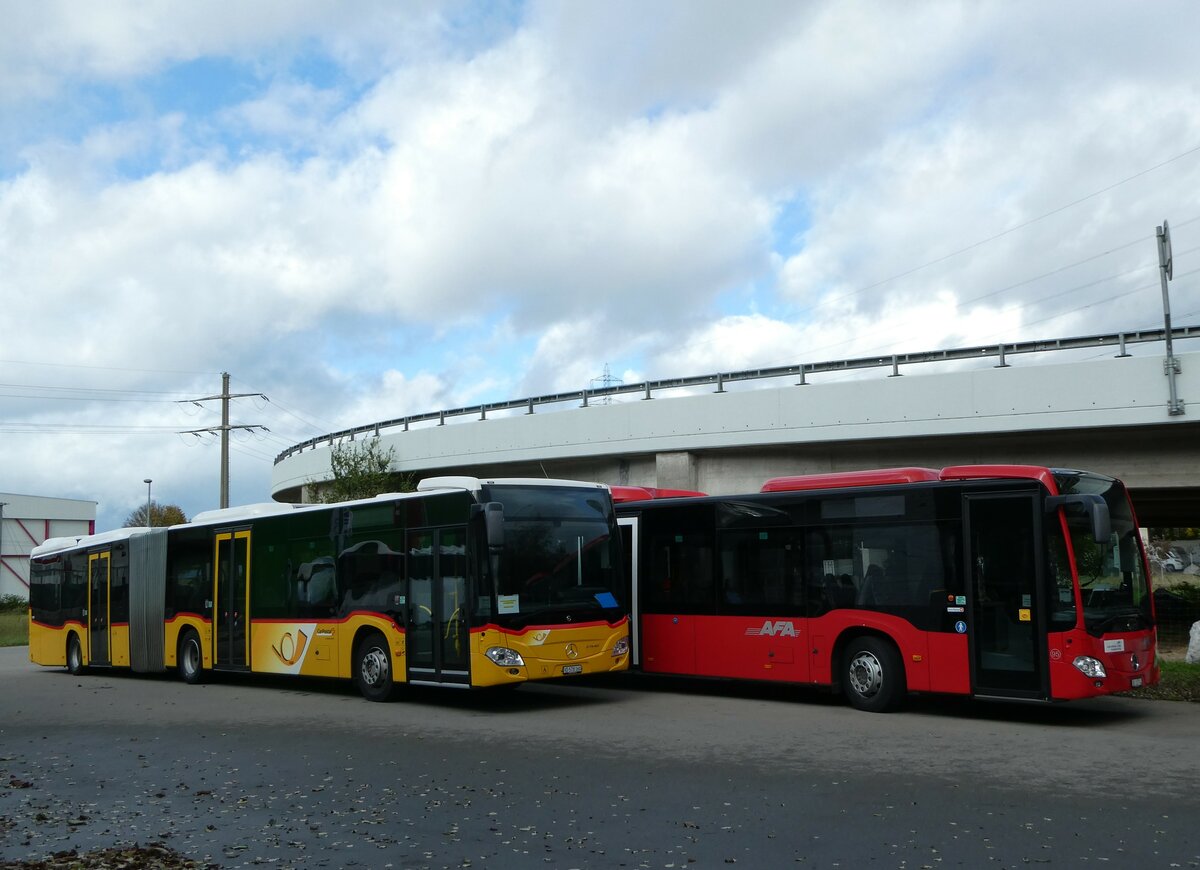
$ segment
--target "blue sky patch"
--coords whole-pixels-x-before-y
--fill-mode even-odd
[[[155,114],[182,112],[192,117],[212,114],[219,110],[250,100],[261,94],[269,83],[263,81],[249,64],[241,63],[225,57],[204,57],[170,67],[158,75],[143,81],[140,89],[152,103]]]
[[[772,249],[785,257],[796,255],[803,247],[803,236],[812,225],[812,215],[808,198],[802,194],[795,194],[789,199],[781,203],[772,225]]]

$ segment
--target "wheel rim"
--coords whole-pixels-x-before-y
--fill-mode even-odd
[[[384,652],[377,647],[373,647],[364,654],[360,668],[362,680],[369,687],[376,688],[386,684],[389,672],[389,662]]]
[[[190,675],[196,673],[199,668],[199,652],[198,645],[193,639],[189,639],[185,644],[184,657],[184,665],[186,672]]]
[[[79,667],[81,659],[80,649],[78,643],[73,642],[70,646],[69,655],[69,668],[76,671]]]
[[[849,679],[852,689],[859,695],[865,698],[874,696],[881,689],[883,682],[883,669],[879,660],[874,654],[864,650],[858,652],[850,662],[849,671]]]

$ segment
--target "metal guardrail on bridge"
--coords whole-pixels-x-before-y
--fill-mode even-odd
[[[997,358],[997,367],[1006,367],[1009,355],[1088,349],[1110,346],[1119,348],[1117,357],[1127,356],[1126,345],[1165,341],[1165,329],[1155,329],[1054,339],[1005,343],[959,348],[876,356],[716,373],[687,377],[650,380],[633,384],[620,384],[447,409],[395,418],[333,432],[307,440],[283,451],[274,459],[275,464],[305,450],[362,435],[379,435],[382,430],[399,428],[405,431],[415,424],[437,421],[442,426],[447,419],[472,415],[485,420],[488,412],[523,409],[532,415],[537,407],[575,401],[586,407],[592,400],[640,394],[642,399],[652,399],[655,392],[715,385],[717,392],[723,392],[726,384],[763,379],[797,377],[797,385],[805,385],[810,375],[877,368],[892,368],[892,377],[901,375],[900,367],[915,364]],[[1172,340],[1200,337],[1200,325],[1171,328]]]

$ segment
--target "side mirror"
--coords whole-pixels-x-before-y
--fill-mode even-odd
[[[1093,538],[1097,544],[1107,544],[1111,536],[1111,520],[1107,504],[1101,496],[1094,494],[1073,494],[1048,497],[1045,502],[1045,509],[1048,514],[1055,513],[1060,506],[1072,514],[1082,513],[1088,517]]]
[[[498,502],[489,502],[482,505],[484,517],[486,533],[489,549],[492,553],[497,553],[503,549],[505,542],[505,530],[503,505]]]

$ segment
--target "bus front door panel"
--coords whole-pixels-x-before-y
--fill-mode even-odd
[[[643,614],[641,623],[642,669],[647,672],[659,673],[696,674],[696,650],[695,615]]]

